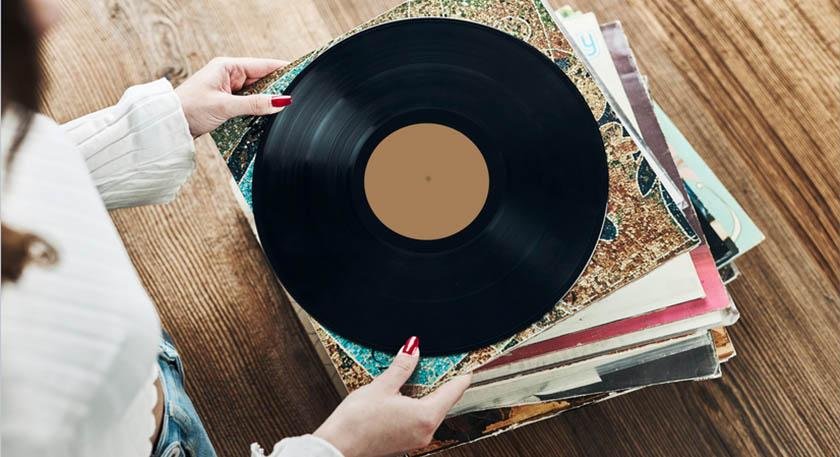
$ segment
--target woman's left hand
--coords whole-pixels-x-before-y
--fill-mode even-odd
[[[285,106],[291,103],[291,96],[263,94],[245,95],[233,95],[238,91],[274,71],[288,64],[288,62],[275,59],[243,58],[232,58],[220,57],[215,58],[175,89],[180,101],[192,135],[196,137],[209,132],[231,118],[244,115],[267,115],[277,113]]]

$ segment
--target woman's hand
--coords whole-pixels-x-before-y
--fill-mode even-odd
[[[191,133],[195,137],[211,131],[230,118],[243,115],[265,115],[277,113],[285,106],[291,103],[291,97],[279,95],[261,94],[242,96],[233,94],[272,72],[288,64],[288,62],[274,59],[240,58],[219,57],[212,60],[205,66],[186,80],[175,90],[180,99]]]
[[[415,399],[401,395],[399,389],[408,379],[418,363],[419,353],[417,338],[413,336],[402,348],[389,368],[369,384],[351,393],[313,434],[330,442],[347,457],[376,457],[390,455],[429,445],[435,431],[443,420],[446,414],[459,399],[470,384],[471,375],[457,377],[423,398]]]

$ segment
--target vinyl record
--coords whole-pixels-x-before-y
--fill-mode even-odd
[[[337,43],[313,60],[286,89],[295,102],[277,115],[263,137],[254,170],[253,201],[258,234],[272,266],[287,290],[309,314],[331,331],[370,348],[393,352],[412,334],[421,338],[423,355],[451,354],[474,349],[502,340],[538,320],[562,298],[588,264],[602,227],[609,188],[606,156],[598,126],[580,92],[550,59],[524,42],[498,30],[463,20],[422,18],[392,22],[370,28]]]

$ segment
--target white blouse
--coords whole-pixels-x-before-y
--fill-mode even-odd
[[[60,126],[43,115],[36,116],[8,171],[2,166],[0,216],[9,227],[38,234],[59,252],[59,263],[50,267],[29,266],[17,283],[3,284],[0,293],[0,452],[7,457],[51,455],[83,456],[102,455],[149,457],[155,424],[152,409],[157,399],[155,387],[160,324],[153,304],[143,288],[106,209],[169,202],[194,169],[194,146],[179,100],[168,81],[163,79],[128,89],[118,104]],[[326,441],[307,435],[283,440],[275,445],[271,457],[317,456],[341,457],[341,453]],[[3,165],[20,119],[11,112],[3,115],[1,135]],[[252,456],[264,455],[256,444],[251,449]]]

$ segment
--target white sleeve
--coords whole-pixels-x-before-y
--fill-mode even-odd
[[[173,199],[181,186],[195,168],[193,140],[179,99],[170,83],[165,78],[153,82],[129,88],[116,105],[90,114],[69,122],[62,126],[65,133],[81,152],[100,194],[108,209],[169,202]]]
[[[286,438],[275,444],[271,453],[266,456],[263,450],[259,445],[255,443],[251,445],[251,457],[344,457],[342,453],[329,442],[313,435],[305,435],[296,437]]]

